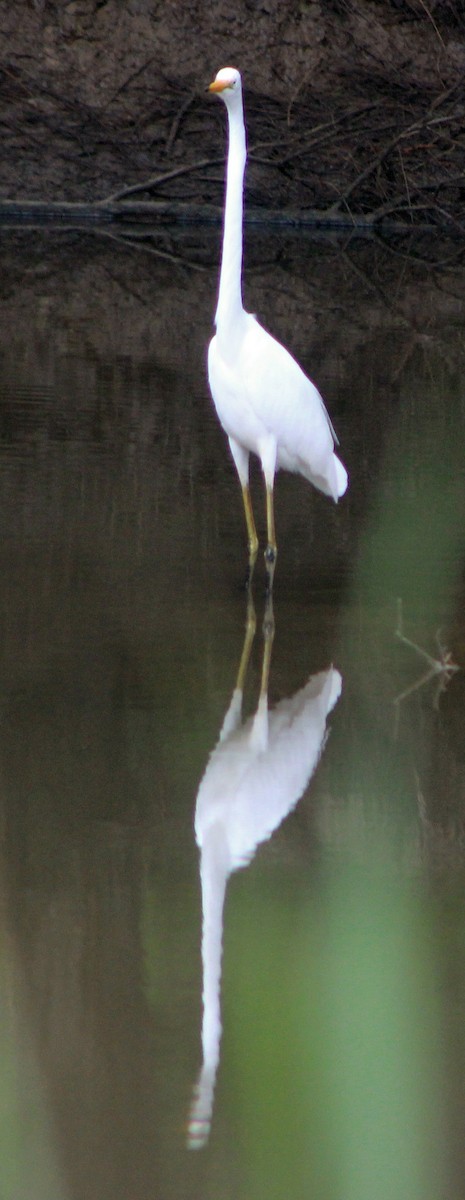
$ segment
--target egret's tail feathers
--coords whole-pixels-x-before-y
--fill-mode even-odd
[[[328,674],[329,692],[328,697],[327,710],[328,714],[334,707],[340,696],[342,688],[342,677],[340,673],[336,668],[332,667]]]
[[[344,495],[348,485],[348,474],[342,463],[336,455],[333,456],[334,472],[334,484],[332,490],[333,497],[335,502]]]
[[[337,503],[339,498],[344,495],[348,485],[348,475],[346,470],[342,463],[333,452],[326,461],[323,469],[318,470],[312,469],[307,466],[302,472],[322,493],[330,497]]]

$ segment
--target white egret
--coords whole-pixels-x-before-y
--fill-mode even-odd
[[[249,489],[249,452],[259,456],[266,486],[267,530],[266,562],[271,583],[277,551],[274,518],[273,489],[276,469],[282,468],[301,474],[325,494],[337,501],[345,492],[349,480],[345,468],[334,452],[336,436],[320,393],[287,350],[262,328],[254,316],[244,310],[242,300],[243,182],[246,159],[246,138],[243,111],[241,75],[234,67],[220,69],[209,89],[224,101],[228,115],[229,135],[223,241],[218,300],[215,319],[216,333],[209,345],[208,360],[209,384],[218,416],[227,435],[241,485],[246,519],[251,567],[255,560],[258,542]]]

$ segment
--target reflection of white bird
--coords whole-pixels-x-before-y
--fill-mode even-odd
[[[258,845],[269,838],[296,804],[316,767],[325,742],[326,718],[340,695],[342,681],[339,672],[333,668],[313,676],[294,697],[281,701],[274,710],[268,712],[267,689],[271,644],[265,641],[261,694],[256,712],[245,724],[241,724],[242,694],[254,627],[250,621],[237,682],[221,731],[218,743],[211,756],[199,789],[196,806],[195,829],[200,855],[203,921],[202,933],[203,1005],[202,1041],[203,1062],[189,1123],[189,1144],[193,1149],[202,1146],[208,1138],[221,1036],[220,989],[224,898],[229,874],[250,862]]]
[[[242,98],[241,76],[235,68],[225,68],[219,71],[209,90],[220,95],[226,105],[229,125],[229,139],[223,245],[218,302],[215,319],[216,333],[210,344],[208,359],[209,384],[219,418],[227,434],[242,488],[251,562],[255,560],[258,543],[249,490],[249,453],[254,452],[260,458],[266,486],[268,543],[265,557],[271,577],[277,552],[274,522],[273,493],[275,471],[281,467],[304,476],[320,490],[337,501],[345,492],[348,480],[346,470],[334,452],[335,434],[320,394],[288,351],[260,326],[255,317],[243,310],[241,289],[243,180],[246,158],[246,145]]]

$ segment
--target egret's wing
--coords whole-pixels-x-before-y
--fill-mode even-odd
[[[332,422],[323,400],[320,395],[321,405],[329,427],[332,436],[335,444],[339,446],[340,442],[335,430]]]
[[[312,404],[321,411],[334,443],[339,446],[339,440],[321,395],[317,387],[305,374],[297,361],[282,344],[277,341],[251,314],[247,314],[250,323],[248,327],[248,338],[244,346],[247,352],[247,361],[244,368],[244,377],[252,383],[250,397],[253,405],[255,396],[259,394],[260,385],[272,395],[276,388],[283,395],[287,383],[292,386],[294,412],[296,412],[296,403],[299,395],[302,399],[304,420],[308,410],[309,399],[308,388],[312,390]],[[280,405],[278,411],[286,412]],[[285,430],[281,437],[285,441]]]

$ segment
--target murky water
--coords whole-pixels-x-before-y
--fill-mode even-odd
[[[465,995],[465,674],[463,595],[465,464],[465,274],[454,264],[434,272],[379,247],[251,240],[247,301],[295,351],[325,393],[351,476],[351,489],[337,509],[300,479],[279,476],[275,493],[279,555],[274,594],[275,640],[265,613],[263,565],[257,564],[253,613],[243,589],[246,554],[239,488],[206,392],[204,360],[216,285],[217,236],[172,235],[140,249],[98,235],[3,232],[5,266],[0,298],[1,998],[2,1053],[0,1191],[5,1200],[89,1200],[319,1198],[420,1200],[461,1197]],[[252,485],[263,538],[263,496],[258,472]]]

